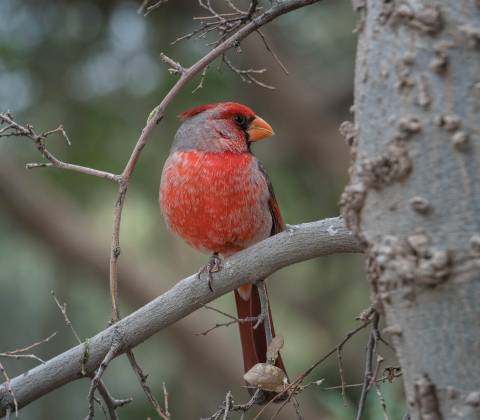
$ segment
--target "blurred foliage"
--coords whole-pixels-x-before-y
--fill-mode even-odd
[[[229,100],[247,103],[272,124],[277,134],[273,140],[258,145],[255,151],[267,168],[287,223],[293,224],[338,215],[338,200],[347,178],[348,151],[336,129],[342,120],[349,118],[355,42],[350,1],[326,1],[283,17],[263,30],[271,44],[291,73],[286,77],[255,35],[242,44],[242,53],[228,53],[238,67],[267,67],[262,80],[277,87],[273,92],[243,82],[216,62],[210,66],[203,88],[192,94],[198,78],[175,99],[143,154],[132,181],[127,200],[122,231],[122,250],[141,264],[161,271],[163,266],[176,276],[154,285],[158,294],[205,263],[205,259],[167,232],[157,207],[157,190],[163,163],[178,122],[176,115],[189,107],[206,102]],[[158,57],[161,50],[188,67],[209,50],[205,40],[188,41],[171,47],[170,42],[193,27],[192,16],[203,13],[196,2],[169,2],[146,18],[136,13],[137,2],[80,0],[63,1],[43,0],[29,1],[1,0],[0,5],[0,110],[9,109],[20,122],[33,124],[39,132],[63,124],[74,144],[68,148],[60,137],[48,140],[51,150],[64,160],[118,173],[122,169],[149,113],[175,81]],[[49,295],[52,288],[67,305],[70,317],[82,337],[91,336],[106,326],[110,313],[107,279],[100,288],[88,280],[91,272],[56,259],[50,249],[25,226],[16,223],[0,202],[0,317],[5,320],[0,331],[0,351],[17,348],[59,331],[56,338],[39,348],[36,354],[47,359],[76,343]],[[292,377],[302,371],[335,345],[355,324],[354,317],[369,304],[362,257],[339,255],[299,264],[280,271],[270,283],[272,305],[278,331],[285,336],[284,360]],[[228,389],[233,389],[237,402],[247,398],[240,375],[241,364],[236,327],[210,333],[224,336],[229,348],[208,350],[216,354],[209,361],[197,360],[198,364],[210,363],[211,377],[198,377],[186,367],[184,351],[166,330],[136,350],[156,394],[160,396],[162,381],[167,382],[174,419],[196,418],[214,411]],[[115,188],[106,181],[57,170],[40,169],[27,174],[54,187],[58,196],[67,196],[91,222],[92,231],[109,241]],[[347,388],[348,405],[344,408],[339,390],[322,390],[340,383],[336,361],[334,357],[314,372],[312,379],[326,378],[323,384],[300,395],[307,418],[350,419],[353,415],[359,387]],[[76,381],[35,402],[21,411],[21,419],[83,418],[86,413],[87,381]],[[138,419],[154,415],[123,357],[107,369],[106,380],[115,397],[135,396],[134,402],[120,411],[121,418]],[[366,333],[346,345],[344,359],[347,384],[362,382]],[[0,140],[1,158],[11,160],[20,170],[24,163],[41,159],[29,140],[14,138]],[[391,419],[400,419],[405,405],[399,384],[382,385]],[[238,367],[238,380],[234,384],[215,377],[215,358],[225,358]],[[365,419],[384,418],[374,391],[370,393]],[[32,361],[4,361],[11,377],[33,366]],[[207,329],[219,317],[203,310],[193,315]],[[233,312],[231,296],[215,301],[217,307]],[[133,309],[129,297],[124,295],[123,314]],[[193,341],[208,348],[209,336]],[[387,365],[396,363],[387,350]],[[55,194],[47,199],[55,203]],[[236,2],[246,8],[246,1]]]

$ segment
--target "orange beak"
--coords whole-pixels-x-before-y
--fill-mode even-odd
[[[251,122],[247,132],[249,136],[249,141],[257,141],[271,137],[274,133],[272,127],[264,120],[257,115],[254,120]]]

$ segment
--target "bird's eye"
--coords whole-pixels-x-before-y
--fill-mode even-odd
[[[245,129],[248,123],[248,122],[247,118],[243,115],[242,114],[238,114],[234,116],[234,120],[236,124]]]

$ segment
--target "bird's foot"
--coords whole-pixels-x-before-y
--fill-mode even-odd
[[[202,274],[206,273],[208,277],[208,286],[211,292],[213,292],[213,289],[212,284],[213,278],[212,273],[215,273],[220,271],[222,267],[221,266],[221,259],[218,255],[218,253],[213,253],[208,262],[198,273],[198,277],[201,278]]]

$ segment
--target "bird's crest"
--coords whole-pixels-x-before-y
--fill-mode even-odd
[[[217,103],[207,104],[198,106],[191,109],[187,111],[183,112],[179,115],[180,119],[183,121],[207,110],[219,107],[225,111],[225,117],[232,116],[238,113],[243,114],[247,116],[255,116],[254,112],[248,107],[244,105],[238,103],[232,102],[219,102]]]
[[[209,109],[215,108],[218,104],[216,103],[212,103],[214,104],[208,104],[197,106],[187,111],[181,113],[179,116],[182,121],[194,116]]]

